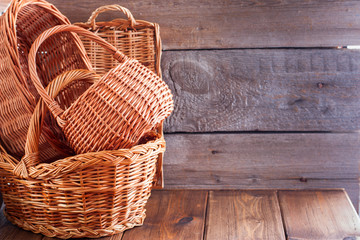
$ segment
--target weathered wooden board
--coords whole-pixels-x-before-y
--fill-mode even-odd
[[[341,191],[279,191],[279,197],[280,205],[287,235],[289,240],[305,239],[309,240],[328,239],[336,239],[340,240],[351,239],[360,239],[360,222],[357,214],[349,202],[345,192]]]
[[[207,202],[207,191],[153,191],[148,203],[146,207],[147,211],[147,215],[144,224],[141,228],[135,228],[125,232],[122,240],[145,239],[161,239],[165,240],[170,239],[183,239],[202,240],[205,221],[205,217]]]
[[[354,50],[322,49],[310,50],[300,49],[272,49],[267,50],[172,51],[164,53],[162,63],[163,77],[170,87],[174,95],[175,109],[170,118],[166,121],[165,132],[197,132],[230,131],[348,131],[360,129],[360,51]]]
[[[167,143],[167,149],[164,160],[164,168],[165,188],[171,189],[178,188],[207,189],[266,189],[273,188],[284,189],[288,188],[292,189],[297,188],[301,189],[312,188],[345,188],[349,194],[352,201],[357,209],[359,197],[359,186],[358,181],[359,175],[360,135],[356,133],[343,134],[337,133],[324,133],[322,134],[169,134],[165,136]]]
[[[350,240],[360,236],[360,220],[343,191],[336,190],[300,191],[279,191],[279,201],[276,192],[272,190],[230,191],[210,191],[209,197],[207,191],[173,191],[154,191],[147,205],[147,217],[143,226],[128,230],[122,235],[116,235],[99,239],[103,240],[152,239],[204,239],[208,240],[215,239],[284,239],[286,230],[286,237],[290,240],[305,239],[309,240],[328,239]],[[4,217],[0,211],[0,239],[13,240],[21,239],[32,240],[50,240],[58,238],[50,238],[28,232],[11,225]]]
[[[208,240],[231,239],[254,239],[285,240],[285,236],[281,216],[277,195],[276,191],[210,191],[207,213],[207,217],[205,233],[205,239]]]
[[[86,21],[94,9],[103,5],[117,3],[130,9],[136,18],[159,23],[161,27],[161,34],[165,49],[197,49],[220,48],[294,47],[338,46],[360,44],[360,15],[360,2],[353,0],[342,1],[338,0],[314,1],[299,1],[295,0],[275,1],[262,0],[258,1],[242,0],[193,0],[159,1],[145,0],[141,1],[109,0],[96,0],[92,1],[80,0],[75,1],[67,0],[50,0],[63,13],[69,17],[72,22]],[[108,12],[98,19],[107,20],[125,16],[123,14]]]

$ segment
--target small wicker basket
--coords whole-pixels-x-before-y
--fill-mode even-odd
[[[29,66],[31,78],[37,90],[63,130],[71,146],[78,154],[82,153],[123,148],[129,148],[137,144],[142,136],[164,121],[166,117],[170,115],[173,109],[172,95],[169,88],[162,79],[137,61],[126,56],[104,40],[91,32],[77,26],[68,25],[54,27],[45,31],[36,39],[29,52]],[[48,38],[58,33],[66,32],[70,31],[88,37],[98,43],[108,51],[120,64],[106,74],[75,101],[69,108],[64,111],[55,100],[47,94],[37,74],[36,53],[40,45]]]
[[[43,163],[29,168],[27,162],[32,161],[38,157],[38,144],[41,128],[41,118],[45,110],[44,105],[40,100],[34,111],[27,137],[26,156],[20,161],[12,157],[0,145],[0,183],[6,208],[6,217],[13,223],[25,229],[51,237],[67,238],[78,237],[88,237],[92,238],[112,235],[142,224],[145,217],[145,205],[151,193],[151,187],[155,171],[157,155],[165,151],[165,142],[163,138],[126,149],[87,153],[61,159],[49,164]],[[92,80],[87,71],[75,71],[61,75],[48,86],[47,91],[50,96],[57,94],[62,87],[76,79]]]
[[[31,81],[28,66],[28,53],[33,42],[40,33],[49,28],[57,25],[70,24],[67,18],[60,13],[54,6],[43,0],[12,0],[7,10],[0,18],[0,134],[2,144],[11,155],[19,159],[24,155],[24,148],[30,119],[39,96]],[[63,33],[47,40],[41,47],[36,57],[39,65],[39,72],[42,83],[46,86],[52,79],[61,73],[74,69],[92,69],[91,65],[81,41],[75,34]],[[44,131],[40,139],[41,161],[48,161],[72,152],[67,146],[65,139],[55,121],[48,115],[45,119]],[[68,106],[90,86],[82,83],[69,86],[57,97],[62,107]]]

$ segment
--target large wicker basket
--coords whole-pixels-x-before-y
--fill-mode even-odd
[[[127,8],[116,4],[101,6],[92,13],[87,22],[77,23],[74,24],[94,33],[107,41],[127,56],[136,59],[145,66],[156,73],[161,78],[161,66],[160,68],[162,47],[160,33],[160,28],[158,24],[142,20],[135,19],[132,14]],[[109,55],[106,50],[86,37],[80,36],[89,57],[94,70],[101,75],[106,73],[120,63]],[[163,179],[163,154],[159,154],[157,164],[157,173],[154,182],[154,188],[162,188],[164,184]],[[126,15],[126,19],[119,18],[108,21],[96,22],[98,15],[108,11],[118,11]],[[163,137],[163,124],[160,124],[155,130]]]
[[[163,138],[127,149],[116,150],[88,153],[62,159],[49,164],[43,163],[33,167],[27,167],[27,161],[31,161],[38,156],[37,148],[41,128],[40,119],[44,111],[44,105],[40,101],[34,112],[27,139],[26,150],[27,154],[20,162],[7,153],[4,149],[0,146],[0,182],[4,201],[6,205],[6,216],[13,223],[25,229],[51,237],[67,238],[76,237],[89,237],[93,238],[111,235],[142,224],[145,217],[145,205],[151,193],[151,187],[155,171],[157,155],[165,151],[165,142]],[[76,75],[66,73],[60,76],[47,88],[50,95],[58,93],[58,89],[50,90],[54,87],[62,87],[71,81],[65,80],[69,75],[73,78],[89,79],[81,73]]]
[[[24,148],[31,115],[39,96],[30,79],[27,59],[30,48],[37,36],[45,30],[51,27],[71,23],[54,6],[43,0],[12,0],[7,10],[0,18],[0,133],[1,142],[8,152],[19,159],[24,155]],[[69,33],[64,33],[53,37],[44,43],[37,54],[38,70],[42,83],[46,86],[53,78],[63,72],[74,69],[91,69],[91,65],[81,41],[76,35]],[[66,141],[49,114],[45,119],[44,131],[40,139],[41,161],[49,161],[63,155],[58,152],[67,153],[71,152],[66,146]],[[84,84],[72,84],[59,95],[58,100],[63,107],[67,106],[90,86]]]

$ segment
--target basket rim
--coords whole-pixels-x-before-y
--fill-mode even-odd
[[[108,150],[96,152],[90,152],[76,155],[57,160],[51,163],[41,163],[33,167],[29,167],[29,176],[20,179],[39,180],[50,179],[56,177],[60,177],[67,174],[97,165],[101,162],[102,166],[108,165],[125,164],[132,164],[143,160],[138,157],[140,156],[147,155],[156,157],[160,153],[164,153],[166,145],[165,139],[161,137],[155,140],[151,141],[144,144],[136,145],[129,149]],[[4,171],[15,176],[14,171],[17,165],[20,161],[16,159],[6,152],[6,151],[0,144],[0,171]]]
[[[92,27],[90,23],[82,22],[77,22],[72,24],[78,26],[79,26],[91,31],[99,31],[105,29],[110,29],[125,30],[125,26],[124,28],[116,29],[123,26],[118,26],[121,25],[126,26],[127,31],[135,30],[133,31],[142,30],[148,28],[155,29],[157,23],[154,23],[143,20],[136,20],[136,24],[133,28],[129,25],[129,21],[126,19],[121,18],[117,18],[109,21],[102,21],[96,22],[96,24],[95,28]]]

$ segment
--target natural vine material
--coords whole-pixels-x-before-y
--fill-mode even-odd
[[[119,5],[107,5],[97,8],[91,15],[86,23],[75,23],[75,25],[80,26],[94,33],[107,41],[127,56],[136,59],[145,66],[155,72],[161,78],[161,67],[160,69],[162,47],[161,42],[159,25],[157,23],[153,23],[142,20],[136,20],[128,9]],[[98,74],[103,75],[120,63],[117,60],[109,56],[108,52],[103,48],[86,37],[80,36],[94,69]],[[118,11],[124,13],[128,19],[116,19],[105,22],[96,22],[96,18],[100,14],[109,11]],[[160,154],[157,163],[157,173],[154,181],[154,188],[163,188],[162,161],[164,155]],[[163,137],[163,124],[160,124],[156,130]]]
[[[154,73],[137,61],[126,56],[109,43],[91,32],[77,26],[68,25],[54,27],[42,33],[35,41],[29,52],[29,65],[31,78],[37,90],[63,130],[71,146],[78,154],[82,153],[123,148],[129,148],[137,144],[141,137],[162,122],[173,110],[172,94],[166,83]],[[69,31],[88,37],[103,46],[121,64],[111,70],[95,83],[68,108],[64,111],[55,100],[47,94],[37,74],[36,53],[41,44],[52,35]]]
[[[165,142],[163,138],[127,149],[115,150],[87,153],[61,159],[49,164],[45,163],[30,167],[29,161],[36,161],[38,144],[41,128],[41,118],[45,110],[41,99],[36,107],[30,125],[26,146],[26,156],[20,161],[12,157],[0,145],[0,182],[4,201],[6,205],[6,216],[13,223],[25,229],[51,237],[67,238],[78,237],[102,237],[118,233],[143,223],[145,216],[145,205],[150,195],[152,182],[154,176],[157,156],[165,151]],[[52,97],[58,93],[60,89],[76,79],[80,79],[90,82],[96,81],[96,76],[86,71],[82,70],[64,73],[52,82],[47,89],[47,93]]]
[[[13,0],[7,10],[0,18],[0,124],[0,136],[2,143],[9,153],[19,159],[24,155],[24,148],[31,115],[39,96],[30,78],[28,66],[28,53],[33,42],[40,33],[49,28],[58,25],[69,24],[68,19],[59,12],[54,6],[43,0]],[[74,69],[91,69],[91,65],[80,39],[75,35],[68,33],[62,33],[47,40],[41,47],[36,55],[38,66],[38,71],[42,84],[46,85],[56,76],[63,72]],[[48,161],[63,156],[59,151],[63,153],[71,153],[62,134],[55,121],[48,115],[45,119],[44,131],[40,139],[40,153],[42,161]],[[89,87],[88,85],[74,83],[63,91],[58,97],[61,106],[66,107]]]

